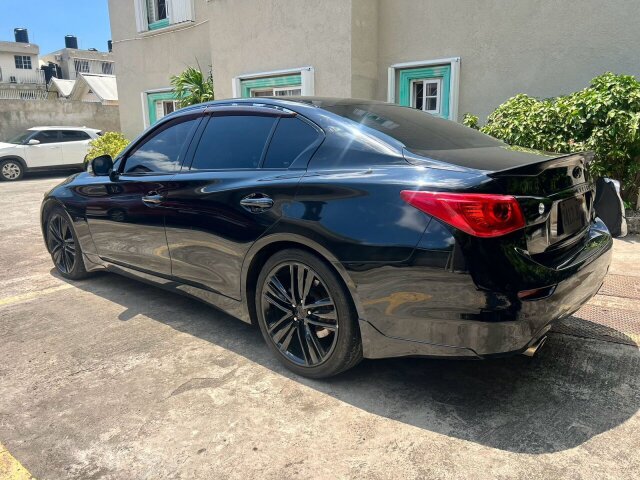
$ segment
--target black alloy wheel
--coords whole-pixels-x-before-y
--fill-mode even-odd
[[[268,261],[260,275],[256,300],[260,326],[267,342],[287,367],[299,374],[317,378],[333,375],[354,365],[361,359],[361,347],[358,329],[347,297],[335,275],[324,263],[306,252],[294,250],[284,250]]]
[[[82,260],[81,249],[70,221],[65,212],[56,208],[48,218],[46,227],[47,247],[56,268],[60,274],[67,278],[74,279],[79,279],[88,275]]]

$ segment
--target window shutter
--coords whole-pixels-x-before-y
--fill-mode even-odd
[[[193,0],[168,0],[168,12],[169,20],[171,24],[175,24],[194,20],[194,15]]]
[[[135,14],[137,32],[144,32],[148,30],[147,8],[145,0],[134,0]]]

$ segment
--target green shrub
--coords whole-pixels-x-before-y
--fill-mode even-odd
[[[589,87],[571,94],[554,98],[541,100],[522,94],[512,97],[491,113],[481,131],[513,145],[558,153],[568,153],[592,149],[596,155],[590,167],[594,176],[607,176],[621,181],[623,198],[630,202],[635,201],[640,185],[640,82],[633,76],[606,73],[593,79]]]
[[[87,162],[101,155],[109,154],[113,159],[131,142],[118,132],[105,132],[103,135],[93,140],[89,144],[90,148],[86,157]]]
[[[466,126],[477,130],[479,129],[479,117],[470,113],[465,113],[463,117],[462,123]]]

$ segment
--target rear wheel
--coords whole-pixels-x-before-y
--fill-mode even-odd
[[[362,349],[357,320],[347,292],[335,272],[321,260],[305,251],[292,249],[278,252],[266,262],[258,278],[256,297],[256,310],[261,331],[269,347],[286,367],[300,375],[313,378],[321,378],[335,375],[357,364],[362,359]]]
[[[82,252],[70,219],[64,210],[57,208],[48,216],[46,229],[47,243],[48,250],[51,255],[54,264],[57,270],[63,277],[75,280],[84,278],[89,275],[85,268],[82,256]]]
[[[8,159],[0,162],[0,179],[7,181],[15,181],[19,180],[23,177],[24,173],[24,169],[21,163],[17,160],[12,159]]]

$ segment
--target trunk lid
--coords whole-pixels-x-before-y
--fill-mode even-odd
[[[503,145],[498,146],[458,149],[412,151],[404,156],[409,163],[426,165],[420,159],[441,162],[461,168],[481,171],[494,181],[481,186],[490,193],[501,193],[515,196],[521,205],[527,225],[525,229],[527,248],[531,255],[560,253],[583,238],[593,217],[594,186],[589,177],[587,167],[594,155],[590,152],[571,154],[556,154]]]
[[[502,191],[516,197],[520,203],[527,223],[525,230],[528,250],[531,255],[559,253],[582,239],[587,232],[594,214],[593,207],[595,188],[590,179],[587,167],[594,155],[590,152],[542,158],[540,161],[518,165],[487,174],[499,184]]]

